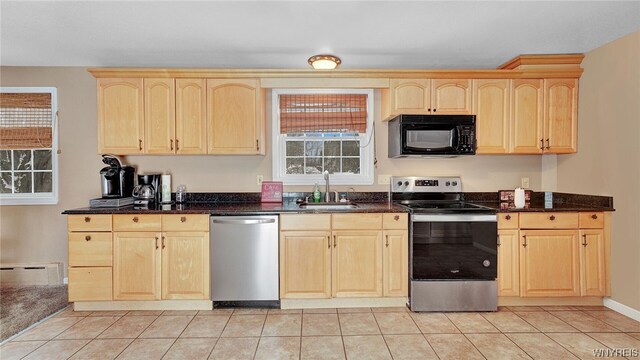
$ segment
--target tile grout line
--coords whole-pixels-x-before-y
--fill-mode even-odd
[[[371,312],[374,319],[374,320],[376,323],[380,332],[381,337],[382,337],[388,352],[391,358],[393,359],[393,355],[389,347],[385,337],[379,324],[374,312],[373,311]]]
[[[121,319],[125,315],[121,315],[118,320],[115,321],[104,329],[99,333],[88,341],[87,343],[82,346],[72,354],[71,355],[66,358],[69,359],[79,352],[95,340],[99,338],[97,337],[106,331],[106,330],[112,326]],[[90,317],[88,316],[95,312],[91,313],[85,317],[85,319]],[[65,340],[77,340],[75,339],[64,339]],[[86,340],[84,339],[77,339],[79,340]],[[97,316],[95,317],[99,317],[101,316]],[[60,340],[64,340],[62,339],[60,339]]]
[[[484,355],[471,340],[467,337],[465,333],[462,332],[460,328],[456,325],[454,321],[449,318],[446,313],[444,313],[445,317],[451,322],[462,335],[478,352],[485,360],[487,360],[486,356],[484,356]]]
[[[425,335],[422,331],[413,317],[410,312],[406,312],[406,309],[405,312],[406,313],[410,316],[409,317],[413,322],[416,327],[419,331],[421,336],[424,338],[428,345],[431,349],[438,359],[440,359],[440,357],[437,353],[433,347],[429,342]]]
[[[586,312],[587,311],[580,311],[583,313],[588,316],[606,324],[607,325],[619,331],[625,333],[621,329],[612,324],[605,321],[597,318],[591,314]],[[620,314],[623,316],[625,315]],[[633,320],[632,318],[631,320]]]
[[[345,357],[345,359],[347,359],[345,342],[344,341],[344,336],[341,328],[340,315],[337,309],[336,310],[336,315],[338,323],[340,333],[340,337],[342,344],[343,349],[343,353]]]

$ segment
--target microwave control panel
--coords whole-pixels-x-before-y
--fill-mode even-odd
[[[458,144],[458,150],[462,153],[475,153],[475,132],[473,126],[459,126],[459,136],[460,136]]]

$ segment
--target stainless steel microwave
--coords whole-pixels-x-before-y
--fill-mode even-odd
[[[388,157],[393,158],[435,156],[447,156],[474,155],[476,150],[475,115],[399,115],[389,121],[388,126]]]

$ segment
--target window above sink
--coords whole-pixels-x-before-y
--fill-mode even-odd
[[[373,89],[274,89],[272,95],[273,179],[288,184],[312,185],[323,181],[322,171],[330,171],[332,184],[347,185],[373,184],[374,143],[373,138]]]

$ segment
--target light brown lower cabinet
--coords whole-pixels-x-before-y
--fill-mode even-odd
[[[199,299],[209,299],[209,240],[208,233],[202,232],[170,232],[164,233],[142,232],[115,232],[114,237],[114,300]]]
[[[519,266],[520,262],[519,251],[519,231],[516,229],[500,229],[498,232],[498,262],[497,267],[498,275],[498,296],[520,296],[520,275]]]
[[[608,291],[608,227],[604,220],[607,215],[601,212],[594,213],[588,212],[573,213],[569,212],[555,214],[547,212],[543,213],[525,212],[521,213],[499,214],[498,279],[498,296],[550,297],[605,296]],[[519,219],[519,228],[510,221]]]
[[[69,215],[69,297],[70,301],[151,300],[210,299],[208,215],[95,215],[87,216]],[[166,228],[171,231],[160,231]]]
[[[406,296],[408,293],[408,234],[406,230],[383,230],[383,237],[384,244],[383,251],[383,296]]]
[[[601,229],[584,229],[580,231],[580,240],[581,244],[580,249],[581,275],[580,279],[581,283],[581,295],[586,296],[604,296],[606,292],[606,283],[605,279],[606,275],[604,231]]]
[[[520,230],[520,237],[521,244],[520,249],[521,295],[525,297],[536,296],[540,297],[553,296],[580,296],[580,268],[578,234],[578,230]]]
[[[284,213],[280,219],[281,228],[280,237],[280,296],[284,299],[314,299],[337,297],[360,297],[407,296],[408,272],[408,239],[407,230],[408,222],[406,214],[385,214],[385,226],[383,226],[382,214],[333,214],[330,222],[326,214],[289,215]],[[356,229],[343,229],[350,226]],[[361,230],[373,227],[373,230]]]
[[[382,264],[383,260],[382,247],[382,230],[342,230],[333,232],[332,273],[332,297],[379,297],[383,295],[382,284]]]

